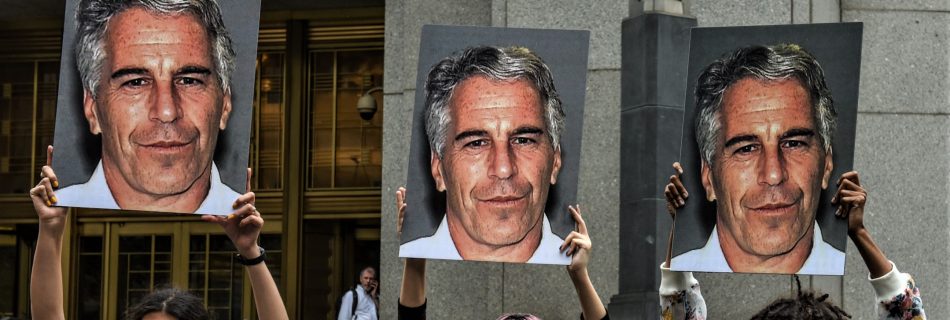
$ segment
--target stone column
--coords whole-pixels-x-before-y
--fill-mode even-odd
[[[696,26],[696,19],[682,15],[682,5],[678,6],[679,12],[664,12],[656,9],[676,7],[668,5],[658,5],[650,1],[654,5],[638,11],[631,7],[631,16],[622,22],[621,129],[619,247],[619,293],[611,298],[608,308],[613,319],[658,319],[658,305],[657,290],[660,280],[659,265],[665,257],[671,220],[666,212],[662,189],[672,172],[671,165],[678,157],[685,97],[690,28]],[[631,6],[645,5],[639,1],[631,1]]]

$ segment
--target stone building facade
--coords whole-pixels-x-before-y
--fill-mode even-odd
[[[950,54],[950,0],[885,1],[881,0],[793,0],[781,1],[733,0],[727,1],[689,0],[676,4],[701,27],[828,22],[864,22],[860,94],[854,164],[870,194],[865,220],[881,248],[904,271],[913,273],[923,291],[926,309],[932,316],[950,313],[950,162]],[[655,193],[637,198],[638,209],[621,213],[621,110],[635,110],[638,106],[622,106],[621,76],[626,69],[622,62],[623,21],[651,10],[670,10],[662,0],[614,0],[592,1],[545,0],[408,0],[386,2],[385,69],[384,97],[387,110],[384,117],[381,258],[383,296],[382,318],[394,319],[402,266],[398,254],[393,193],[406,179],[409,137],[421,25],[434,24],[591,30],[591,38],[579,190],[578,195],[595,246],[589,272],[595,287],[612,312],[626,300],[648,305],[655,300],[655,291],[634,288],[633,282],[620,283],[623,277],[645,275],[658,282],[656,249],[628,253],[643,258],[625,259],[621,257],[621,241],[640,241],[656,248],[665,248],[665,222],[656,214],[666,176],[655,176]],[[509,264],[432,261],[428,265],[428,315],[434,319],[485,319],[507,312],[532,312],[546,319],[575,319],[581,310],[564,267]],[[793,280],[788,276],[699,274],[711,319],[747,318],[776,297],[792,294]],[[866,280],[867,270],[853,245],[849,244],[845,277],[802,277],[804,285],[828,293],[857,319],[874,319],[873,291]],[[650,166],[666,167],[676,158],[661,156],[679,144],[676,138],[667,144],[657,143],[653,154],[645,154]],[[639,238],[625,224],[640,220],[650,222],[655,232]],[[682,103],[662,106],[673,116],[682,116]],[[642,319],[648,314],[622,315],[626,319]],[[632,218],[621,222],[621,214]],[[660,117],[660,112],[646,117]]]

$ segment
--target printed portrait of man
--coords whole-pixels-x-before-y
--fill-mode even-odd
[[[749,46],[732,51],[705,67],[697,79],[695,94],[695,138],[701,160],[701,171],[686,175],[683,179],[700,179],[704,194],[697,193],[692,201],[709,201],[715,204],[715,224],[705,245],[674,257],[671,265],[678,270],[729,272],[828,274],[843,271],[845,253],[826,243],[816,219],[822,193],[832,182],[834,165],[832,144],[837,126],[837,112],[821,66],[814,56],[797,44],[778,44]]]
[[[576,182],[565,185],[563,178],[576,181],[577,140],[571,141],[569,150],[564,148],[565,130],[568,125],[568,114],[549,64],[531,46],[507,45],[470,45],[431,60],[425,76],[421,111],[424,145],[427,150],[422,168],[410,165],[410,172],[421,172],[429,187],[408,184],[407,225],[420,225],[425,212],[420,202],[436,202],[430,216],[437,226],[406,238],[405,230],[399,256],[439,259],[558,264],[568,264],[571,258],[558,250],[564,239],[555,230],[573,228],[573,223],[553,220],[550,216],[552,212],[566,215],[567,205],[553,204],[549,200],[557,197],[556,186],[576,193]],[[522,32],[516,29],[462,27],[454,30],[474,30],[488,32]],[[586,48],[586,34],[568,33],[571,39],[582,39]],[[571,91],[571,103],[577,103],[576,91]],[[574,59],[581,69],[587,60]],[[582,117],[575,105],[573,116]]]
[[[98,162],[88,180],[65,186],[57,191],[58,205],[112,209],[211,214],[227,214],[232,211],[231,204],[242,192],[224,183],[222,173],[213,157],[219,145],[219,134],[233,126],[242,127],[249,123],[230,122],[235,106],[232,96],[236,59],[231,37],[226,27],[218,4],[213,0],[131,0],[125,1],[81,0],[76,9],[75,61],[82,87],[81,113],[87,132],[102,139]],[[56,171],[65,171],[68,167],[60,166]]]

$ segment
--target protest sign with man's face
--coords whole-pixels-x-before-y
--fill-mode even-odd
[[[248,5],[220,8],[215,0],[117,1],[82,0],[68,3],[60,97],[54,141],[56,152],[53,165],[63,185],[57,191],[58,205],[97,208],[228,215],[232,201],[243,192],[247,154],[257,28],[238,25],[238,21],[258,21],[260,3],[248,0]]]
[[[584,78],[567,80],[566,74],[585,73],[588,33],[575,31],[427,26],[423,30],[420,60],[420,92],[417,97],[408,185],[407,209],[400,256],[442,259],[567,264],[571,259],[558,250],[563,238],[573,227],[566,209],[576,195],[578,157],[583,108]]]
[[[856,110],[861,31],[860,23],[812,26],[775,26],[728,28],[697,28],[692,31],[689,92],[696,93],[687,99],[681,159],[684,165],[683,181],[692,197],[678,218],[671,269],[689,271],[826,274],[843,274],[846,221],[833,219],[829,183],[851,168]]]

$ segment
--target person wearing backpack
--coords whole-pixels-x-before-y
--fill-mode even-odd
[[[342,296],[338,310],[337,320],[378,320],[378,282],[375,278],[376,272],[373,267],[366,267],[360,273],[359,284],[349,290]]]

